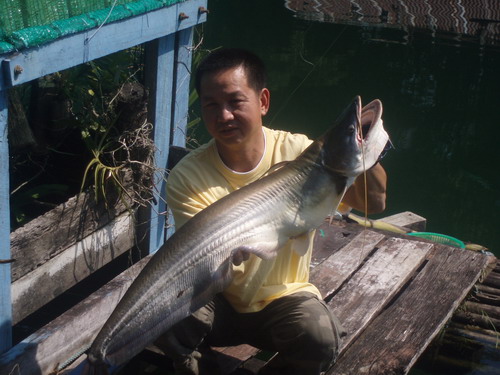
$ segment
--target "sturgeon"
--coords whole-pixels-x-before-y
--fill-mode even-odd
[[[331,212],[336,209],[346,190],[363,171],[370,168],[377,162],[389,139],[382,123],[382,102],[375,100],[362,109],[361,99],[358,95],[338,118],[327,132],[315,141],[294,160],[262,178],[222,198],[197,214],[171,236],[159,249],[136,278],[98,334],[88,353],[87,373],[96,373],[106,367],[122,364],[138,353],[173,325],[209,302],[217,293],[222,292],[232,279],[232,263],[238,263],[252,253],[266,260],[272,258],[287,241],[317,228]]]

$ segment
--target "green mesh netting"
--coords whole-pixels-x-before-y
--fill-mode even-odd
[[[54,0],[0,0],[0,54],[40,45],[64,36],[96,27],[105,22],[111,22],[123,19],[163,7],[169,6],[185,0]]]

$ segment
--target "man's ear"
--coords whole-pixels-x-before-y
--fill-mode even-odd
[[[270,91],[266,88],[261,89],[260,98],[261,112],[262,116],[266,115],[269,109],[270,103]]]

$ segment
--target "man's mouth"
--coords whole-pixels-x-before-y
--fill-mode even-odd
[[[219,133],[226,135],[232,134],[233,133],[238,130],[238,128],[234,126],[225,126],[219,129]]]

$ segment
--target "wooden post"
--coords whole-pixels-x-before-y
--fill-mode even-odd
[[[9,161],[8,138],[8,104],[7,91],[3,85],[2,77],[0,74],[0,177],[0,260],[8,261],[11,257],[10,252],[10,231],[9,196]],[[12,319],[11,296],[11,270],[10,263],[0,263],[0,354],[6,351],[12,346]]]
[[[150,93],[149,121],[154,124],[154,139],[156,148],[155,159],[155,164],[158,169],[155,175],[155,187],[153,193],[156,201],[152,206],[150,214],[148,253],[154,252],[163,244],[165,236],[165,218],[166,205],[164,200],[165,176],[168,158],[168,152],[171,141],[172,100],[173,85],[175,46],[175,34],[171,34],[148,43],[147,50],[146,70],[149,76],[146,78]]]
[[[190,83],[192,55],[193,28],[189,28],[177,32],[175,86],[174,88],[173,101],[172,137],[171,146],[186,147],[186,137],[188,118],[188,109],[190,90]]]
[[[171,142],[170,146],[186,147],[186,142],[187,128],[189,109],[190,83],[192,58],[193,52],[192,48],[193,36],[193,27],[179,31],[177,35],[176,50],[175,83],[173,95],[173,110],[172,119]],[[167,227],[166,238],[170,237],[175,231],[173,218],[172,215],[167,215]]]

